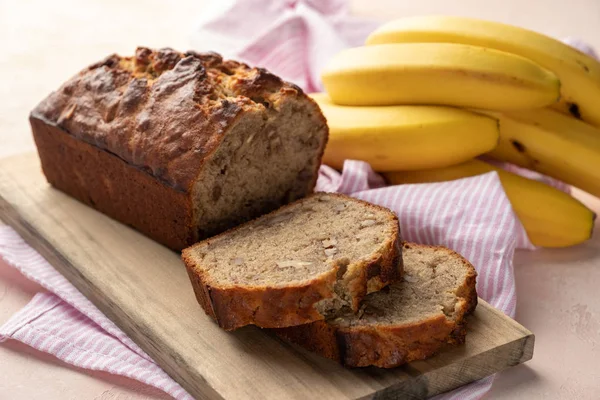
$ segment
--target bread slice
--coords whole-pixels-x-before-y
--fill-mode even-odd
[[[320,193],[308,197],[255,220],[184,250],[182,256],[188,270],[197,299],[207,313],[224,329],[232,330],[250,323],[267,329],[304,324],[325,318],[344,307],[358,312],[360,303],[366,294],[377,291],[400,277],[402,269],[398,219],[390,210],[342,195]]]
[[[275,330],[279,336],[324,356],[341,362],[347,366],[355,367],[374,366],[389,368],[431,356],[445,345],[463,343],[465,338],[465,316],[473,311],[477,305],[476,282],[476,272],[472,265],[460,255],[446,248],[412,244],[403,244],[404,276],[402,280],[381,291],[367,296],[359,313],[355,314],[348,310],[343,314],[327,321],[320,321],[300,326]]]

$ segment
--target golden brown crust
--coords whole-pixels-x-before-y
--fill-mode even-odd
[[[277,335],[293,343],[298,344],[307,349],[351,367],[377,366],[383,368],[392,368],[412,361],[426,358],[432,355],[448,342],[448,339],[456,326],[441,315],[413,324],[399,327],[389,326],[360,326],[347,328],[337,327],[324,321],[317,321],[306,325],[284,328],[275,330]]]
[[[381,253],[377,254],[372,258],[363,262],[356,269],[361,272],[349,281],[345,282],[352,299],[351,307],[354,312],[357,312],[364,297],[369,293],[377,292],[389,284],[396,281],[401,278],[403,271],[400,242],[399,225],[395,224],[395,229],[390,238],[385,242]]]
[[[193,225],[190,197],[162,183],[146,173],[125,162],[114,155],[81,141],[66,133],[60,128],[35,116],[31,116],[30,121],[43,171],[49,183],[60,190],[112,217],[143,232],[153,239],[175,250],[179,250],[197,241],[197,232]]]
[[[410,324],[390,325],[376,324],[344,327],[330,324],[325,321],[317,321],[309,324],[273,330],[277,335],[293,343],[350,367],[375,366],[385,368],[392,368],[416,360],[424,359],[434,354],[447,344],[459,344],[464,342],[466,332],[465,327],[466,322],[465,317],[475,309],[477,302],[477,296],[475,287],[476,273],[471,264],[457,253],[447,250],[452,254],[459,257],[465,266],[470,269],[464,284],[457,289],[457,296],[461,297],[452,320],[441,315]],[[438,249],[436,246],[405,244],[407,246]]]
[[[323,319],[325,317],[314,308],[319,301],[336,297],[334,288],[341,265],[334,265],[330,272],[301,285],[276,288],[266,286],[249,288],[241,286],[223,287],[211,282],[196,266],[191,247],[182,251],[182,258],[186,266],[198,301],[208,315],[212,317],[223,329],[232,330],[250,324],[265,328],[279,328],[299,325]],[[400,235],[397,217],[387,209],[356,199],[352,199],[369,207],[387,211],[395,225],[395,230],[385,244],[381,253],[374,255],[371,259],[363,261],[358,267],[362,272],[349,283],[353,309],[357,312],[368,288],[373,292],[399,279],[402,274]],[[206,241],[214,240],[223,235],[227,235],[240,227],[236,227]],[[296,201],[283,207],[275,212],[280,212],[296,204]],[[326,196],[347,197],[347,196],[331,193]]]
[[[217,53],[180,53],[170,49],[153,50],[138,47],[135,57],[122,57],[114,55],[81,71],[38,105],[32,113],[52,123],[82,141],[114,154],[128,163],[144,170],[158,179],[181,191],[189,191],[205,159],[219,146],[226,130],[240,113],[251,109],[263,111],[270,109],[276,110],[284,99],[295,98],[309,101],[299,88],[260,68],[251,68],[244,64],[229,60],[225,61]]]
[[[252,324],[262,327],[282,327],[298,325],[324,318],[315,308],[314,304],[323,299],[331,297],[336,274],[335,270],[319,278],[305,284],[292,287],[280,288],[265,287],[261,288],[247,288],[243,287],[227,288],[213,287],[207,284],[205,279],[192,268],[184,252],[183,257],[198,301],[208,315],[212,318],[225,330],[233,330],[243,326]]]
[[[398,280],[403,276],[402,243],[399,224],[395,224],[395,228],[391,238],[385,243],[385,248],[376,260],[369,263],[365,269],[366,279],[367,283],[365,292],[361,294],[361,301],[367,294],[379,291],[390,283]],[[358,311],[359,307],[359,302],[354,302],[353,309]],[[363,284],[361,288],[365,287]]]

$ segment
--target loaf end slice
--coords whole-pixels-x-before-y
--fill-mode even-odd
[[[459,344],[465,341],[465,317],[475,309],[477,302],[475,269],[469,262],[457,253],[446,248],[412,244],[405,244],[403,248],[404,276],[402,280],[366,297],[358,314],[348,311],[326,321],[318,321],[300,326],[276,329],[276,334],[282,338],[351,367],[375,366],[385,368],[395,367],[416,360],[424,359],[432,355],[448,344]]]
[[[182,253],[197,299],[207,313],[224,329],[232,330],[242,326],[252,324],[265,328],[276,328],[304,324],[322,319],[337,312],[344,307],[357,312],[363,298],[369,293],[377,291],[400,278],[402,272],[401,251],[398,220],[390,210],[342,195],[318,193],[284,207],[276,211],[186,249]]]

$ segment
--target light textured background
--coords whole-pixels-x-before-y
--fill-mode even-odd
[[[34,150],[27,120],[28,113],[41,98],[83,67],[113,52],[128,54],[138,45],[184,49],[189,48],[189,36],[200,19],[216,6],[215,1],[197,0],[166,1],[80,0],[0,0],[0,156]],[[535,399],[600,399],[600,298],[597,294],[600,281],[600,238],[574,249],[520,253],[516,260],[519,303],[517,319],[536,334],[536,348],[533,360],[525,365],[513,368],[500,375],[489,397],[504,399],[522,398]],[[582,38],[600,50],[600,0],[352,0],[352,8],[357,15],[386,18],[420,14],[448,14],[480,17],[523,26],[560,38],[571,36]],[[162,399],[167,397],[159,392],[127,379],[72,369],[50,357],[13,342],[0,345],[0,399]],[[22,277],[0,261],[0,325],[25,304],[39,288]],[[600,201],[581,194],[587,203],[600,211]]]

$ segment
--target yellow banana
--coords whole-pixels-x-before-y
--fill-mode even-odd
[[[505,113],[485,113],[500,119],[500,141],[498,147],[489,154],[496,159],[506,161],[537,171],[568,183],[596,196],[600,196],[600,130],[590,125],[550,109]]]
[[[354,159],[366,161],[377,171],[432,168],[450,165],[462,162],[489,151],[496,146],[498,138],[497,121],[493,118],[457,108],[433,106],[403,106],[365,107],[343,106],[334,105],[325,93],[310,95],[318,103],[328,122],[330,134],[324,157],[323,162],[335,168],[341,168],[345,159]]]
[[[555,75],[526,58],[503,52],[469,45],[436,43],[420,43],[416,44],[386,44],[347,49],[334,56],[321,75],[327,93],[335,103],[343,105],[388,105],[411,104],[443,105],[480,108],[500,111],[539,108],[558,102],[560,82]]]
[[[600,127],[600,62],[559,41],[539,33],[500,23],[460,17],[444,16],[423,16],[405,18],[389,22],[372,33],[367,40],[368,45],[379,45],[385,43],[458,43],[479,46],[503,51],[528,58],[556,74],[561,82],[561,101],[557,106],[562,111]]]
[[[534,245],[545,247],[565,247],[581,243],[590,238],[593,230],[595,214],[580,202],[564,192],[538,181],[528,179],[498,168],[479,160],[472,160],[465,163],[446,168],[426,170],[389,172],[384,174],[391,184],[438,182],[453,180],[482,174],[496,170],[506,194],[516,214],[522,222],[529,238]]]

